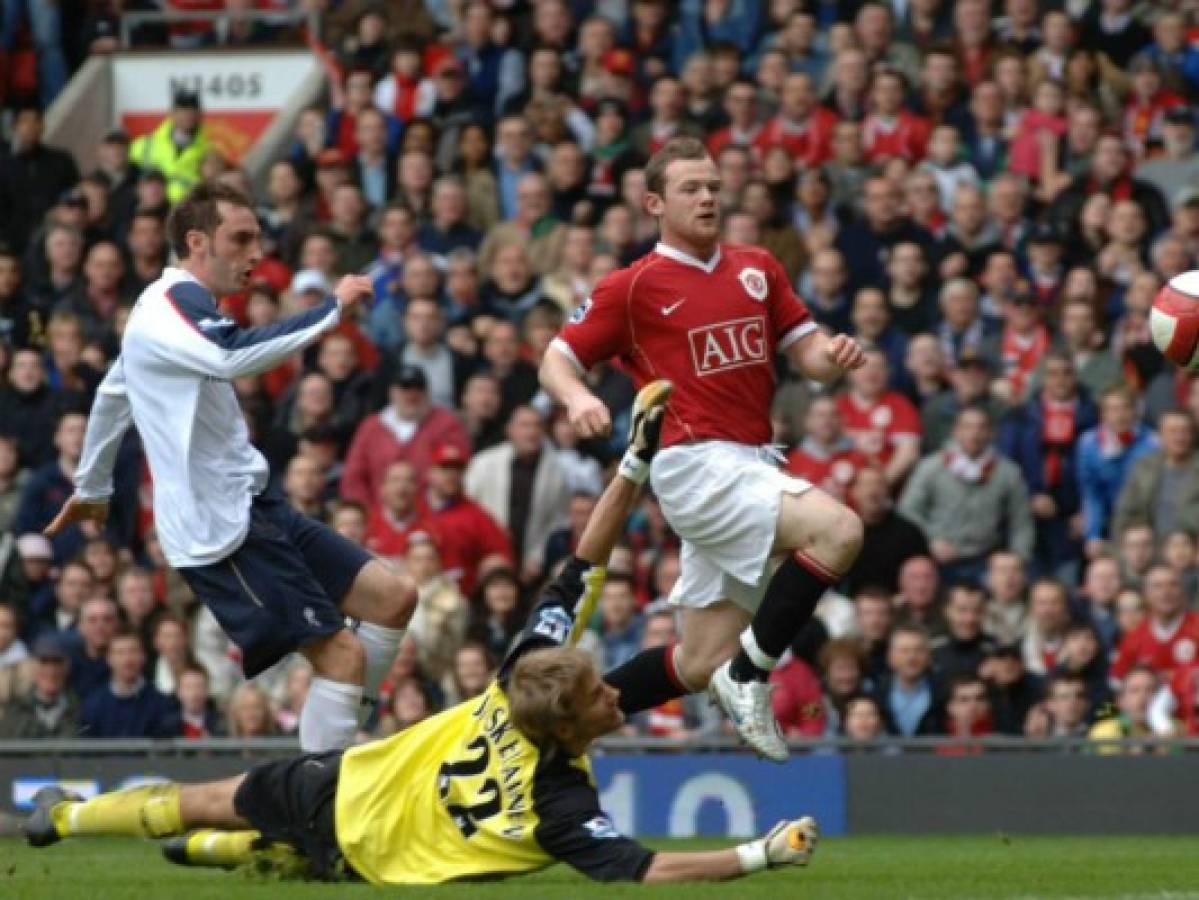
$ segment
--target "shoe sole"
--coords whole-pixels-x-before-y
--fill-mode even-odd
[[[712,703],[723,712],[733,726],[743,744],[761,759],[776,763],[785,763],[789,758],[789,752],[784,745],[783,756],[773,756],[764,752],[752,744],[742,733],[735,718],[725,706],[720,701],[720,694],[715,685],[715,675],[709,685],[708,694]]]
[[[80,801],[84,798],[56,786],[49,786],[39,790],[32,799],[34,811],[22,826],[22,830],[29,845],[36,848],[43,848],[59,842],[63,839],[57,832],[51,817],[51,810],[60,803],[68,801]]]

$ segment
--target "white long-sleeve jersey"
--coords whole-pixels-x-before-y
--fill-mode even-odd
[[[228,556],[242,544],[248,530],[251,499],[265,488],[270,470],[264,457],[253,447],[231,380],[271,369],[336,326],[340,320],[337,302],[333,297],[313,309],[263,328],[242,328],[218,312],[213,294],[186,271],[168,267],[161,278],[145,289],[131,313],[123,339],[121,353],[99,387],[89,420],[82,458],[75,477],[77,495],[84,499],[108,498],[112,492],[112,472],[119,444],[131,420],[139,430],[153,479],[153,506],[158,538],[168,562],[175,568],[211,564]]]

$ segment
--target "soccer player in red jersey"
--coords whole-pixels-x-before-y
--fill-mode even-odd
[[[721,244],[718,208],[721,183],[716,165],[698,139],[673,138],[646,167],[646,210],[659,221],[661,239],[653,252],[602,280],[546,352],[540,373],[543,387],[567,408],[569,419],[584,439],[610,432],[610,411],[586,386],[582,375],[594,364],[617,356],[638,386],[661,377],[676,385],[663,427],[663,449],[654,462],[651,477],[665,517],[683,541],[682,572],[671,599],[684,608],[681,644],[646,650],[605,677],[620,690],[625,713],[653,708],[673,697],[707,687],[747,743],[763,756],[782,761],[788,752],[770,705],[769,673],[811,615],[821,595],[849,569],[861,546],[862,524],[854,512],[808,482],[779,471],[780,455],[767,445],[772,436],[769,412],[775,388],[774,356],[783,351],[809,377],[829,382],[861,364],[864,353],[852,338],[820,331],[791,287],[781,265],[761,247]],[[784,558],[771,576],[773,559]]]

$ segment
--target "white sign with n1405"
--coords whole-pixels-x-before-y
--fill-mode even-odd
[[[117,115],[130,111],[166,110],[176,92],[183,89],[198,93],[204,107],[211,110],[277,109],[285,105],[292,93],[317,64],[312,54],[304,52],[262,53],[220,53],[119,55],[114,61],[114,98]]]

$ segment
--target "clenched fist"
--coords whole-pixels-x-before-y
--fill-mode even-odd
[[[368,277],[357,275],[346,275],[339,280],[334,290],[334,294],[338,302],[339,309],[344,313],[351,309],[358,303],[373,296],[374,291],[372,282]]]

